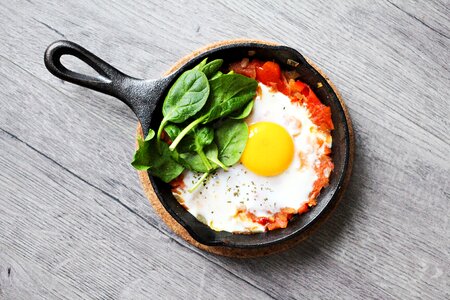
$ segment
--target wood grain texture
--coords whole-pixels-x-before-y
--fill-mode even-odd
[[[0,6],[0,204],[0,299],[96,299],[201,298],[320,299],[333,298],[366,299],[450,299],[450,179],[449,143],[450,107],[450,40],[449,1],[341,1],[333,4],[323,1],[213,1],[71,1],[3,1]],[[129,164],[133,151],[136,119],[125,105],[115,99],[60,81],[47,72],[43,64],[43,53],[47,45],[57,39],[68,39],[79,43],[128,74],[142,78],[156,78],[179,58],[208,43],[233,38],[251,38],[269,40],[294,47],[317,63],[338,87],[350,111],[356,135],[356,152],[353,176],[344,200],[330,220],[309,239],[294,249],[266,258],[236,260],[207,254],[184,242],[164,225],[145,199],[137,175]]]

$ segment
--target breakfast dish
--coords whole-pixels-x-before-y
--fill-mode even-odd
[[[151,130],[145,140],[140,140],[133,164],[138,169],[147,171],[172,185],[172,193],[181,205],[200,221],[214,230],[238,233],[251,233],[284,228],[295,214],[305,213],[315,204],[321,189],[328,184],[328,179],[333,169],[333,164],[330,157],[332,140],[330,132],[333,128],[330,108],[322,104],[308,85],[294,78],[298,75],[291,72],[282,72],[275,62],[244,59],[224,68],[222,60],[204,61],[198,66],[182,74],[169,91],[163,106],[163,118],[157,134]]]
[[[137,149],[132,164],[137,169],[145,194],[155,210],[174,232],[196,247],[216,254],[237,257],[261,256],[287,249],[308,237],[320,225],[339,203],[351,176],[354,148],[354,136],[348,111],[335,86],[317,66],[293,48],[268,42],[252,40],[225,41],[208,45],[180,59],[162,78],[154,80],[138,79],[123,73],[78,44],[61,39],[48,46],[44,56],[45,65],[52,74],[61,79],[117,98],[128,106],[138,118]],[[202,215],[203,203],[197,207],[180,196],[180,192],[203,194],[218,173],[226,174],[238,168],[259,179],[286,176],[297,157],[296,141],[287,124],[277,121],[272,113],[259,119],[266,94],[276,99],[284,99],[278,92],[307,109],[309,119],[325,137],[331,132],[333,140],[332,155],[328,153],[331,142],[322,136],[323,153],[315,152],[321,157],[315,160],[314,167],[317,177],[307,200],[298,198],[294,203],[299,206],[256,211],[250,204],[230,201],[240,207],[232,217],[241,216],[246,220],[236,226],[221,222],[230,217],[224,214],[220,218],[214,213]],[[84,74],[69,69],[60,61],[63,55],[74,56],[97,71],[98,75]],[[256,128],[268,133],[260,137],[277,135],[277,140],[285,140],[272,146],[273,150],[262,154],[258,141],[248,134]],[[277,196],[273,199],[278,207],[291,204]],[[303,216],[297,216],[317,202],[316,206]],[[274,62],[279,62],[284,69],[278,72],[279,68]],[[250,182],[246,176],[239,184]],[[286,226],[285,230],[270,230]],[[193,181],[185,178],[196,175]],[[261,63],[253,58],[265,59]],[[266,93],[262,84],[268,87]],[[271,153],[285,153],[279,156]],[[300,156],[300,163],[306,158]],[[250,226],[244,225],[250,219]]]

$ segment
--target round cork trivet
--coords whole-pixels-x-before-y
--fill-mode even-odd
[[[326,215],[322,215],[318,221],[306,231],[294,238],[281,243],[261,248],[245,249],[224,247],[222,246],[208,246],[200,243],[193,239],[190,235],[165,209],[155,194],[148,175],[147,171],[137,171],[145,193],[154,209],[171,230],[188,242],[200,249],[214,254],[231,257],[247,258],[263,256],[272,254],[286,250],[296,245],[307,238],[326,220],[342,198],[349,181],[353,164],[354,148],[354,136],[352,124],[346,107],[341,96],[335,86],[329,79],[316,65],[306,58],[307,62],[323,76],[334,90],[343,108],[349,129],[350,145],[348,169],[342,188],[338,191],[337,200],[333,202],[333,206]],[[240,39],[230,40],[213,43],[201,48],[182,58],[163,75],[168,75],[176,70],[193,58],[204,52],[221,46],[230,44],[252,42],[271,45],[277,45],[276,43],[258,40]],[[136,138],[143,135],[141,126],[138,123]]]

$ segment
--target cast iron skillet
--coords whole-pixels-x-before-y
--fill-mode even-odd
[[[224,59],[224,66],[248,56],[250,50],[256,58],[265,61],[269,60],[276,61],[285,70],[295,70],[300,74],[298,79],[308,84],[314,91],[324,104],[331,107],[333,122],[336,128],[332,132],[333,143],[332,150],[332,157],[335,167],[330,177],[330,185],[323,189],[318,199],[318,204],[307,213],[300,216],[295,216],[286,228],[257,234],[234,234],[226,232],[216,232],[198,221],[178,203],[171,193],[170,186],[157,178],[150,176],[151,183],[158,198],[170,215],[186,229],[194,239],[203,244],[211,246],[223,246],[237,248],[255,248],[273,245],[299,236],[330,211],[338,199],[338,191],[342,188],[345,176],[349,172],[350,144],[349,130],[343,108],[336,94],[324,77],[311,66],[300,53],[290,47],[269,45],[251,42],[226,45],[204,52],[189,61],[175,72],[164,78],[156,80],[141,80],[124,74],[93,54],[75,43],[67,41],[56,41],[47,48],[44,59],[47,69],[54,75],[59,78],[115,97],[127,104],[136,115],[142,126],[145,136],[150,128],[156,131],[162,118],[162,104],[170,86],[181,73],[193,67],[207,57],[211,60],[218,58]],[[72,55],[82,60],[98,72],[98,76],[90,76],[72,71],[64,67],[60,60],[62,55]]]

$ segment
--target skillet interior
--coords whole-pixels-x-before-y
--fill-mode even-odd
[[[322,102],[331,107],[333,122],[336,128],[332,132],[333,141],[332,156],[335,168],[330,177],[330,185],[323,190],[318,198],[318,204],[307,213],[300,217],[296,216],[290,222],[287,228],[256,234],[234,234],[226,232],[216,232],[198,221],[178,203],[171,193],[170,186],[156,178],[150,177],[155,193],[162,204],[172,217],[188,231],[194,239],[203,244],[210,245],[225,246],[235,248],[255,248],[273,245],[296,237],[304,232],[331,210],[337,200],[337,192],[342,186],[344,178],[348,168],[350,139],[348,126],[343,109],[335,92],[324,78],[311,66],[306,61],[297,51],[291,48],[282,46],[273,46],[255,43],[239,43],[220,47],[203,53],[188,62],[170,77],[169,87],[180,73],[193,67],[206,57],[211,59],[220,58],[225,60],[224,66],[248,56],[248,51],[255,51],[254,57],[263,60],[274,60],[285,70],[295,70],[300,74],[299,79],[310,85]],[[153,114],[143,121],[150,121],[150,127],[156,131],[162,118],[161,110],[163,101],[168,89],[163,93]],[[322,83],[322,88],[317,88],[318,82]],[[298,65],[293,64],[290,60],[298,63]]]

